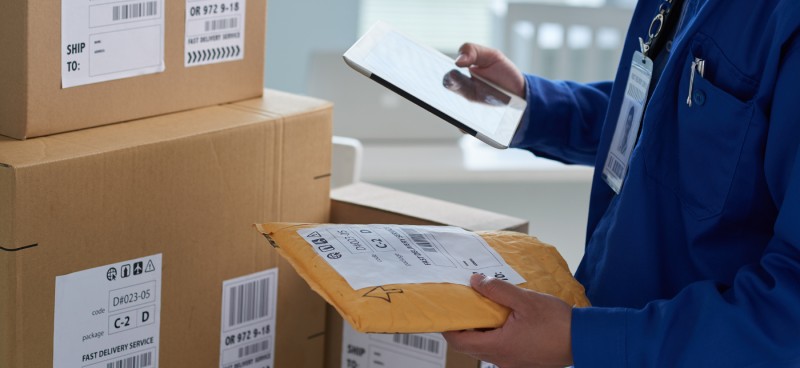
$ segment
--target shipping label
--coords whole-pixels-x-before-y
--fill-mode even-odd
[[[456,227],[392,225],[327,225],[319,227],[298,230],[298,234],[356,290],[363,288],[390,284],[413,283],[451,283],[469,286],[469,279],[472,274],[478,273],[505,280],[514,284],[526,282],[501,256],[478,235]]]
[[[165,70],[164,55],[164,0],[62,0],[61,47],[62,88],[72,87],[162,72]]]
[[[185,59],[185,66],[189,67],[219,63],[230,61],[240,60],[244,59],[244,52],[246,0],[186,0]]]
[[[408,367],[423,368],[446,368],[446,358],[447,344],[441,334],[364,334],[356,331],[345,321],[343,331],[341,368],[404,368]]]
[[[56,283],[53,368],[109,368],[158,368],[161,296],[162,254],[150,256],[91,269],[57,277]]]
[[[265,271],[225,281],[223,285],[220,355],[220,368],[274,368],[275,329],[276,319],[278,268],[274,268]]]

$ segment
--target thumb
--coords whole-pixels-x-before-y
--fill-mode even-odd
[[[459,55],[456,61],[456,65],[460,67],[470,67],[485,68],[503,60],[504,56],[496,49],[472,43],[464,43],[459,49]]]
[[[474,274],[470,279],[471,286],[478,292],[485,297],[497,303],[512,309],[518,309],[517,307],[524,299],[524,290],[508,282],[492,277],[487,277],[481,274]]]

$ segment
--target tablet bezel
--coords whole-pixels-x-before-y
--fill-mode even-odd
[[[353,45],[343,56],[346,63],[355,70],[405,98],[411,101],[467,133],[496,148],[503,149],[508,148],[527,106],[526,101],[518,96],[505,90],[482,78],[474,76],[509,97],[510,101],[506,106],[503,116],[495,132],[489,132],[461,121],[434,107],[423,100],[415,96],[412,92],[403,90],[390,81],[385,79],[377,72],[369,70],[362,61],[371,53],[373,48],[389,33],[395,33],[410,41],[417,47],[431,57],[454,64],[452,68],[469,72],[463,68],[457,68],[453,59],[433,48],[419,43],[384,23],[378,22]]]

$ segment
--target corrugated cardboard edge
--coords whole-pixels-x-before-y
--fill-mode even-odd
[[[294,207],[296,203],[310,202],[330,204],[329,189],[332,125],[332,104],[327,101],[273,90],[265,89],[262,98],[221,105],[227,108],[259,115],[280,121],[275,143],[272,148],[265,147],[265,152],[271,149],[275,157],[280,157],[276,169],[281,174],[274,177],[273,184],[280,194],[275,202],[275,213],[279,213],[279,221],[307,221],[324,222],[329,218],[330,206],[326,207],[323,218],[310,219],[304,218],[306,210]],[[317,347],[320,352],[324,349],[326,336],[324,322],[319,331],[307,331],[306,348],[312,351]],[[308,190],[298,190],[295,183],[300,182],[306,183],[308,179],[312,179],[311,184],[324,187],[319,198],[307,198]],[[311,165],[309,169],[300,170],[284,164],[288,156],[303,157],[305,161]],[[324,356],[307,356],[305,367],[315,367],[324,365]],[[300,275],[293,275],[298,279],[293,281],[285,273],[280,276],[281,283],[295,282],[305,284]],[[319,149],[309,150],[302,148],[308,146],[305,142],[315,139],[324,140],[314,144]],[[279,267],[284,268],[289,265],[285,259],[278,257]],[[279,352],[276,356],[276,365],[280,366],[281,356]],[[276,345],[276,350],[281,351],[280,346]],[[284,326],[276,325],[277,330]],[[323,119],[326,124],[319,124]]]
[[[27,1],[25,6],[3,6],[3,20],[0,24],[0,49],[4,50],[0,55],[0,83],[7,92],[0,95],[0,134],[16,137],[25,137],[27,133],[26,129],[21,129],[16,122],[27,120],[28,108],[28,57],[29,51],[27,45],[30,31],[28,21],[28,8],[32,3]]]
[[[528,221],[521,219],[475,208],[378,186],[362,182],[334,189],[331,193],[331,198],[338,206],[349,204],[384,212],[392,212],[395,216],[399,214],[420,221],[417,223],[458,226],[471,231],[494,230],[500,229],[524,233],[528,233]],[[344,221],[334,218],[331,222],[350,222],[344,219]],[[492,219],[489,223],[484,219]],[[424,203],[423,208],[418,204]]]
[[[56,157],[29,159],[17,157],[10,158],[0,152],[0,159],[11,160],[0,164],[20,170],[28,167],[86,158],[116,152],[121,152],[127,150],[137,150],[147,147],[175,142],[196,137],[203,137],[209,134],[218,134],[245,128],[263,122],[265,117],[280,120],[273,115],[252,116],[250,120],[223,127],[215,126],[209,126],[202,129],[189,130],[185,129],[186,124],[176,133],[173,128],[176,121],[166,120],[188,116],[211,109],[229,110],[224,107],[229,105],[216,105],[203,108],[162,115],[119,124],[113,124],[82,130],[68,132],[37,138],[36,142],[42,145],[41,149],[45,152],[47,145],[55,144],[64,147],[71,147],[74,152],[67,154],[60,154]],[[156,134],[163,134],[164,138],[157,138],[153,135],[149,135],[136,141],[118,145],[98,147],[80,143],[80,140],[73,137],[88,133],[96,135],[110,131],[116,134],[124,134],[129,131],[123,130],[142,123],[154,124],[152,131]],[[0,137],[0,149],[5,144],[16,145],[30,145],[31,140],[20,142],[10,139]],[[252,114],[251,111],[238,110],[247,113]]]
[[[13,193],[15,189],[15,173],[13,168],[3,165],[0,169],[0,187],[11,188],[11,190],[0,191],[0,246],[10,250],[0,250],[0,367],[15,367],[16,352],[15,343],[17,333],[16,302],[17,294],[16,281],[16,252],[12,251],[13,247],[13,224],[14,212]],[[4,197],[2,193],[9,193]]]

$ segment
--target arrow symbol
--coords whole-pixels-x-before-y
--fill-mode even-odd
[[[240,53],[240,51],[241,51],[239,46],[236,46],[236,52],[235,56],[237,56],[238,57]]]
[[[387,302],[391,303],[391,294],[402,294],[404,290],[400,289],[385,289],[381,286],[377,286],[366,293],[362,296],[365,297],[376,298],[385,300]]]

